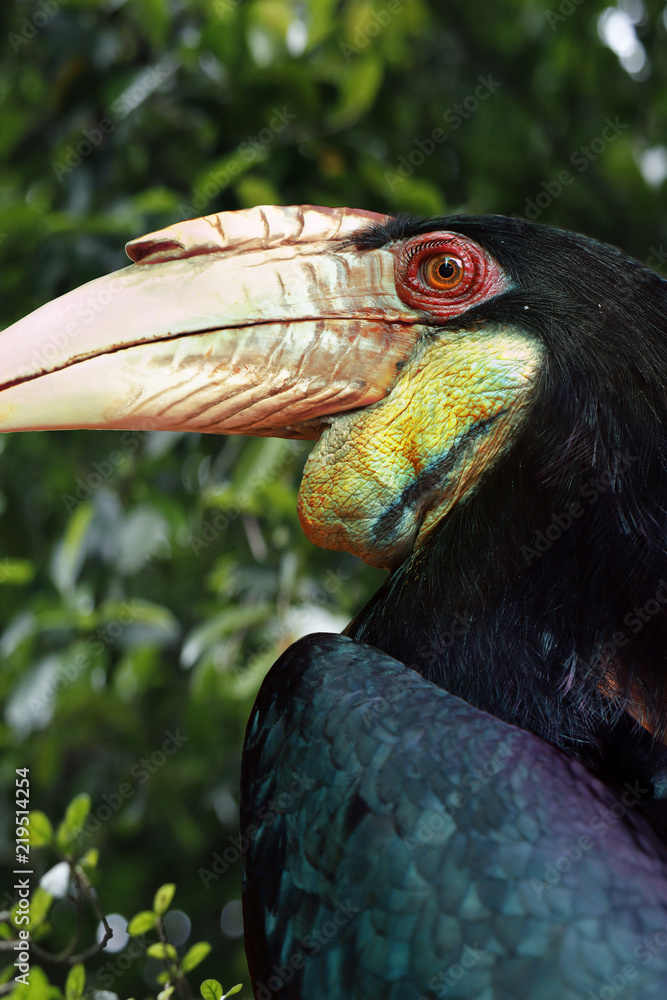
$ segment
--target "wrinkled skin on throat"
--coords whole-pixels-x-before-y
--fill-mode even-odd
[[[391,569],[400,564],[426,538],[432,528],[475,487],[484,474],[510,446],[523,422],[544,351],[536,340],[515,329],[487,327],[481,330],[448,331],[423,338],[402,370],[389,396],[373,406],[334,418],[307,460],[299,496],[299,518],[309,539],[321,547],[352,552],[370,565]]]

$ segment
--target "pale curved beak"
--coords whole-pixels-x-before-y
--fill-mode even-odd
[[[317,438],[324,418],[377,402],[390,392],[398,373],[423,331],[419,314],[406,306],[395,292],[393,254],[387,250],[356,251],[349,237],[385,216],[344,208],[266,206],[194,219],[133,241],[126,246],[133,265],[91,282],[47,304],[0,333],[0,431],[80,427],[179,430]]]

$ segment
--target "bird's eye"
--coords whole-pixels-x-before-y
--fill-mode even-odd
[[[395,256],[394,272],[397,292],[402,301],[415,309],[430,313],[435,318],[442,319],[461,314],[480,302],[504,291],[511,285],[499,264],[486,250],[464,235],[443,230],[437,230],[415,236],[402,242],[397,241],[391,248]]]
[[[460,285],[464,277],[464,264],[459,257],[447,253],[433,255],[423,264],[424,278],[427,284],[434,289],[442,291],[453,290]]]

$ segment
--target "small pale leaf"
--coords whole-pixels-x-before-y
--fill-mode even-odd
[[[162,959],[176,960],[177,956],[177,952],[173,945],[161,942],[156,942],[147,948],[147,954],[151,957]]]
[[[132,918],[128,925],[128,933],[133,936],[139,936],[154,928],[158,919],[155,913],[151,911],[141,911]]]
[[[90,848],[80,860],[79,864],[82,868],[86,868],[90,870],[96,868],[99,860],[99,852],[97,848]]]
[[[153,905],[154,912],[159,916],[162,916],[168,908],[173,898],[175,890],[175,884],[163,884],[157,891],[154,898]]]
[[[207,957],[211,950],[211,945],[207,942],[200,942],[191,946],[183,958],[181,964],[181,971],[185,973],[191,971]]]
[[[53,829],[50,821],[44,813],[38,810],[32,810],[29,815],[29,838],[30,846],[35,848],[47,845],[52,841],[53,835]]]
[[[74,842],[82,830],[90,809],[91,803],[90,796],[84,792],[74,798],[68,805],[65,816],[56,833],[56,841],[61,850],[67,852],[74,846]]]
[[[65,988],[66,1000],[77,1000],[83,995],[86,977],[84,965],[81,963],[76,963],[70,970],[67,976]]]

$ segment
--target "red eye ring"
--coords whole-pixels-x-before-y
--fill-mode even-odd
[[[395,281],[397,293],[404,302],[415,309],[427,312],[438,319],[443,319],[463,313],[479,302],[507,290],[512,283],[499,265],[485,250],[470,239],[458,233],[439,231],[414,237],[391,248],[395,258]]]

